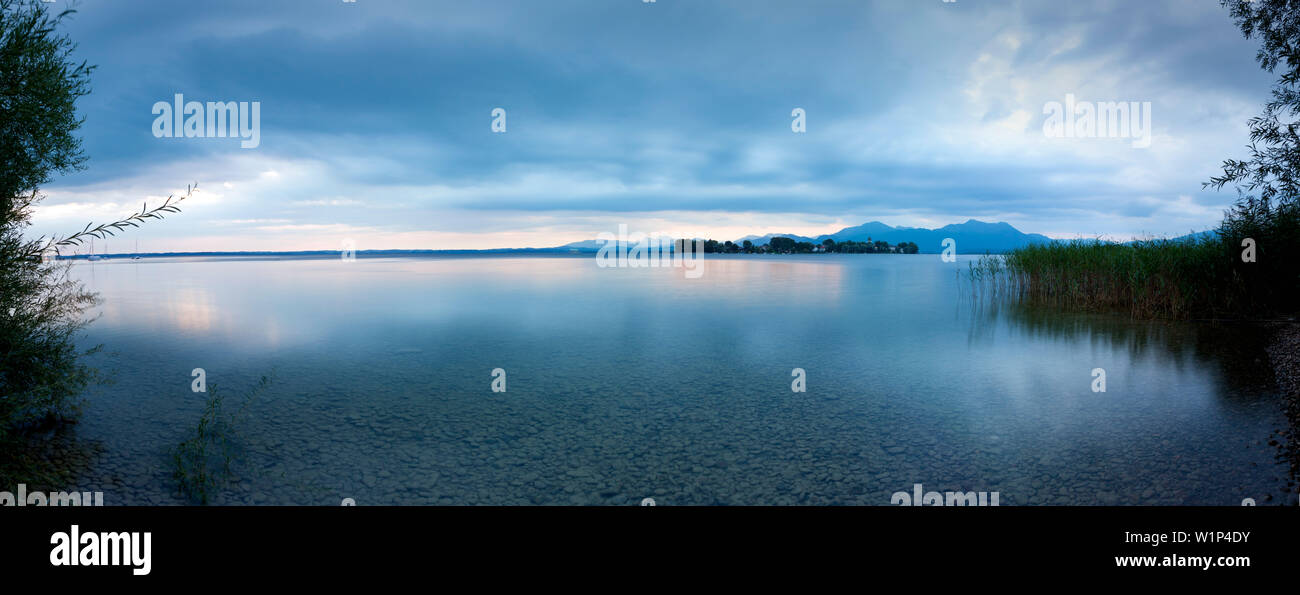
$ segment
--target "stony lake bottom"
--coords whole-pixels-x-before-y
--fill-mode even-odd
[[[113,382],[91,388],[75,437],[95,452],[76,489],[102,491],[107,505],[190,504],[177,490],[169,450],[192,434],[208,395],[192,392],[192,371],[200,367],[230,408],[266,374],[272,383],[250,401],[235,434],[240,453],[228,482],[212,495],[213,504],[336,505],[348,497],[360,505],[636,505],[649,496],[659,505],[890,505],[892,493],[913,490],[998,492],[1001,505],[1239,505],[1247,497],[1265,503],[1296,502],[1287,467],[1269,438],[1288,423],[1257,336],[1247,330],[1197,323],[1137,323],[1124,317],[1049,313],[980,300],[960,276],[970,257],[946,264],[936,255],[707,256],[698,280],[672,268],[600,268],[590,255],[365,258],[154,258],[76,263],[72,274],[103,298],[84,341],[105,346],[93,361]],[[796,367],[806,373],[806,392],[791,391]],[[1106,372],[1106,392],[1094,392],[1094,368]],[[505,392],[491,390],[496,368],[504,370]]]

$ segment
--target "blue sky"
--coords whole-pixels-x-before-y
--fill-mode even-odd
[[[348,238],[360,249],[551,246],[590,238],[617,227],[728,239],[776,231],[815,235],[875,219],[894,225],[935,227],[977,217],[1056,237],[1174,235],[1212,227],[1235,194],[1200,189],[1226,157],[1244,157],[1248,120],[1264,103],[1273,78],[1254,63],[1257,42],[1244,40],[1217,1],[805,0],[629,0],[541,1],[265,0],[205,2],[82,0],[65,30],[80,44],[78,55],[97,65],[92,94],[81,101],[88,168],[48,185],[32,233],[65,233],[117,217],[198,180],[201,190],[180,214],[110,243],[110,249],[159,251],[336,249]],[[260,146],[244,150],[236,139],[154,137],[152,105],[178,93],[190,101],[260,101]],[[1150,101],[1153,132],[1149,149],[1122,138],[1047,138],[1044,105],[1069,95],[1081,101]],[[807,132],[791,132],[791,110],[805,109]],[[494,108],[506,109],[506,133],[491,131]]]

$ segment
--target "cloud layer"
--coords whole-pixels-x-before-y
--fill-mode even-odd
[[[1214,0],[1060,2],[659,0],[433,2],[389,0],[189,3],[83,0],[67,29],[96,70],[93,94],[82,101],[89,168],[51,184],[32,232],[58,233],[119,215],[197,180],[202,190],[182,214],[135,234],[147,250],[335,249],[347,237],[361,248],[475,248],[554,245],[593,237],[624,222],[635,228],[728,238],[773,232],[826,233],[868,220],[928,228],[972,218],[1007,221],[1023,230],[1061,237],[1176,235],[1213,226],[1234,195],[1200,189],[1225,158],[1243,156],[1247,121],[1264,101],[1272,78],[1254,63],[1255,43],[1244,39]],[[243,150],[236,139],[154,138],[151,106],[178,93],[194,101],[258,101],[261,105],[261,146]],[[1043,134],[1044,105],[1070,95],[1082,100],[1151,102],[1153,131],[1150,149],[1116,138],[1048,138]],[[807,112],[807,133],[791,132],[791,110]],[[506,109],[506,133],[493,133],[491,111]]]

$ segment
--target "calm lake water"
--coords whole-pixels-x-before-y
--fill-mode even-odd
[[[1139,324],[1112,317],[1048,315],[975,303],[955,274],[967,262],[943,263],[936,254],[706,257],[703,277],[686,280],[681,269],[599,269],[591,256],[490,256],[329,259],[148,259],[76,264],[73,273],[105,299],[86,339],[111,353],[97,360],[116,382],[93,390],[76,435],[103,448],[77,489],[104,491],[107,504],[180,504],[167,451],[192,432],[206,398],[191,391],[191,370],[201,368],[232,404],[263,375],[274,374],[272,385],[251,402],[237,437],[248,453],[216,504],[405,504],[636,504],[651,496],[660,505],[890,504],[891,494],[922,484],[925,490],[999,492],[1001,505],[1240,504],[1243,498],[1295,502],[1270,434],[1287,423],[1255,338],[1204,325]],[[794,368],[806,370],[806,393],[791,392]],[[1093,392],[1093,368],[1106,371],[1106,392]],[[506,372],[506,392],[492,392],[494,368]]]

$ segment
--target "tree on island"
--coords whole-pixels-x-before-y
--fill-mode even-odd
[[[856,254],[887,253],[917,254],[920,246],[911,242],[902,242],[893,246],[884,241],[866,242],[847,241],[837,242],[829,237],[818,244],[797,240],[787,237],[777,236],[770,239],[767,244],[757,245],[747,239],[738,245],[731,242],[719,243],[713,240],[706,240],[705,245],[705,253],[764,253],[787,254],[832,253]]]
[[[796,243],[793,239],[785,237],[774,237],[769,240],[768,245],[771,250],[778,253],[791,253],[795,251],[796,247]]]

